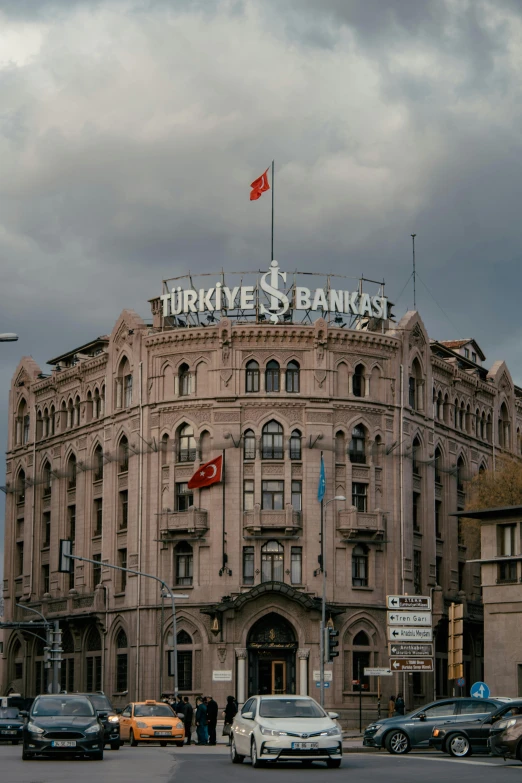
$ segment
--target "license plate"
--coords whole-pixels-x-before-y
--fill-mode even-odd
[[[319,748],[319,743],[317,742],[292,742],[292,749],[303,749],[301,750],[315,749]]]
[[[165,736],[172,736],[170,731],[155,731],[154,734],[156,736],[160,736],[164,737]]]
[[[0,733],[6,735],[16,735],[18,731],[14,730],[2,730]]]
[[[52,743],[52,747],[60,748],[67,747],[76,747],[76,741],[68,740],[59,740],[57,741],[53,741]]]

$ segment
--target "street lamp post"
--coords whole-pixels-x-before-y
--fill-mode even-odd
[[[347,501],[345,496],[339,495],[324,503],[324,513],[321,514],[321,538],[322,558],[321,562],[322,578],[322,607],[320,633],[320,700],[321,706],[324,706],[324,675],[325,653],[325,639],[326,617],[326,554],[324,522],[326,515],[326,511],[329,504],[335,501]]]

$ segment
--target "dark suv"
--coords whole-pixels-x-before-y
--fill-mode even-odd
[[[366,728],[362,745],[380,748],[384,747],[392,754],[406,754],[413,748],[423,748],[428,747],[433,728],[461,722],[467,722],[471,719],[478,720],[497,710],[504,702],[495,699],[479,700],[471,697],[446,699],[433,702],[406,715],[399,715],[374,722]]]
[[[102,692],[96,692],[92,693],[86,693],[80,694],[88,697],[91,701],[98,715],[98,717],[104,728],[104,745],[110,745],[112,750],[119,750],[121,745],[119,717],[107,696]]]
[[[509,719],[522,714],[522,700],[518,699],[504,704],[494,712],[485,717],[481,716],[477,719],[476,715],[470,715],[467,721],[453,725],[443,726],[434,728],[430,741],[430,745],[457,758],[462,758],[474,753],[490,753],[489,743],[490,729],[492,734],[495,726],[500,723],[506,724]],[[480,708],[480,701],[476,704],[477,712]]]

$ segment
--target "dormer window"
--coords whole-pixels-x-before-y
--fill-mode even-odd
[[[470,354],[470,352],[468,348],[464,348],[464,354],[466,358],[469,358]]]

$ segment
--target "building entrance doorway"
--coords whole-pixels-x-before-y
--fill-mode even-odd
[[[296,690],[296,656],[297,642],[293,628],[284,618],[275,613],[270,613],[256,623],[250,631],[247,644],[248,650],[248,683],[249,695],[260,694],[272,695],[283,694],[294,694]]]

